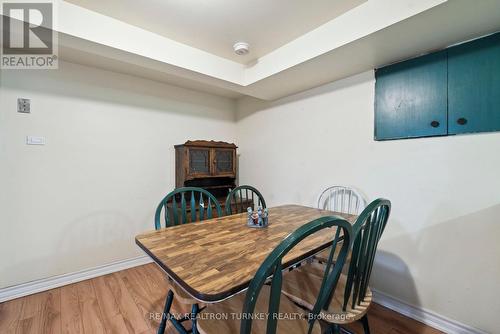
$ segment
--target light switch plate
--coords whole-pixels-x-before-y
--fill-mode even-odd
[[[27,136],[26,139],[26,144],[29,145],[45,145],[46,142],[45,137],[35,136]]]
[[[17,99],[18,105],[17,111],[20,113],[30,113],[30,99],[20,98]]]

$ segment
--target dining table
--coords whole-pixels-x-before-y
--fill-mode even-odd
[[[259,267],[278,244],[299,227],[315,219],[326,216],[340,216],[353,225],[358,216],[298,205],[284,205],[268,208],[269,225],[262,228],[247,227],[247,212],[205,220],[198,222],[173,226],[143,233],[136,236],[136,244],[152,258],[167,274],[174,281],[192,297],[203,303],[212,303],[219,302],[247,289]],[[291,268],[301,263],[330,246],[335,236],[336,228],[332,227],[309,236],[294,247],[283,259],[283,268]]]

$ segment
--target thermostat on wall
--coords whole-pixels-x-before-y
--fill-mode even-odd
[[[26,144],[29,145],[45,145],[46,142],[45,137],[35,136],[27,136],[26,139]]]

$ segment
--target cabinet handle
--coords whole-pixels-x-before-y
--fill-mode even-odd
[[[440,126],[440,122],[436,121],[433,121],[429,124],[433,127],[436,128]]]
[[[457,122],[459,125],[463,125],[467,124],[467,119],[462,117],[463,118],[459,118],[457,121]]]

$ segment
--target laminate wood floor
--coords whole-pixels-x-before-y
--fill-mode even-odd
[[[109,333],[134,333],[143,334],[155,333],[163,310],[164,299],[169,286],[164,274],[155,264],[148,264],[32,295],[5,302],[0,304],[0,334],[21,333],[51,334],[72,333],[86,333],[90,334]],[[374,304],[369,312],[370,325],[372,334],[436,334],[441,332],[378,305]],[[184,307],[174,301],[172,311],[182,313],[189,312],[189,308]],[[361,327],[356,324],[349,329],[362,334]],[[176,332],[169,326],[166,333],[170,334]]]

